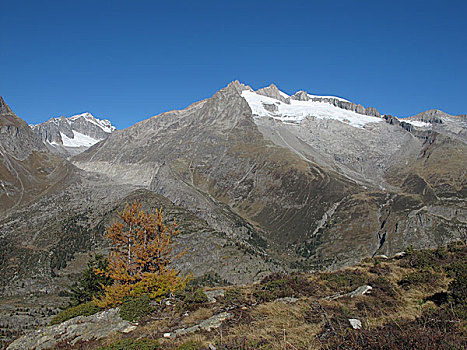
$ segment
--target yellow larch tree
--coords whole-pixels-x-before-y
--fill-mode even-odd
[[[111,286],[105,287],[105,296],[95,300],[98,305],[102,307],[112,306],[120,303],[127,297],[134,297],[146,294],[153,298],[161,297],[172,291],[184,288],[187,281],[186,277],[181,277],[179,272],[170,266],[173,260],[179,258],[182,254],[172,255],[173,237],[179,233],[178,224],[174,221],[168,224],[164,223],[163,214],[161,208],[153,214],[145,213],[142,209],[142,205],[136,201],[127,205],[123,211],[118,213],[118,217],[108,229],[106,235],[110,242],[110,252],[108,269],[105,273],[115,281]]]

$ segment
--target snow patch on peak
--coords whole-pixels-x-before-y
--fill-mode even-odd
[[[410,124],[417,127],[428,128],[432,127],[432,124],[430,123],[424,122],[419,120],[415,120],[407,118],[401,118],[400,121],[403,122]]]
[[[72,138],[67,137],[64,133],[60,132],[60,135],[62,139],[63,145],[63,146],[68,147],[90,147],[100,141],[93,138],[89,136],[83,134],[76,131],[73,131],[74,137]]]
[[[372,123],[381,122],[381,118],[361,114],[348,110],[343,109],[326,102],[307,100],[308,101],[300,100],[290,99],[290,103],[285,103],[277,99],[265,96],[252,91],[244,90],[241,95],[247,102],[252,110],[253,116],[257,118],[262,117],[271,117],[277,120],[288,123],[299,123],[304,119],[308,117],[315,117],[319,119],[333,119],[350,125],[359,128],[364,128],[366,124]],[[310,95],[311,97],[326,98],[328,97]]]

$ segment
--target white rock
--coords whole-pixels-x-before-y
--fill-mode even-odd
[[[362,328],[362,324],[360,320],[358,319],[348,319],[349,322],[353,328],[354,329],[360,329]]]
[[[377,255],[375,256],[374,257],[374,258],[387,259],[389,259],[388,256],[384,255]]]
[[[354,297],[363,295],[367,293],[373,289],[372,287],[368,285],[364,285],[357,288],[357,289],[350,293],[348,295],[353,298]]]
[[[171,338],[171,333],[164,333],[163,336],[165,338]]]
[[[134,325],[128,327],[121,332],[125,333],[129,333],[138,327]]]

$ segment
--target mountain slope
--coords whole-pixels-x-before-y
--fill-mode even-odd
[[[43,195],[54,188],[64,186],[69,179],[69,171],[73,166],[61,158],[50,153],[40,139],[23,120],[15,115],[0,96],[0,196],[0,215],[8,210],[25,204]]]

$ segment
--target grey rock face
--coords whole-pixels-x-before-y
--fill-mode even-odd
[[[280,92],[276,85],[272,84],[269,86],[255,91],[259,94],[276,99],[281,101],[285,103],[290,103],[290,98],[286,97],[283,96]]]
[[[34,151],[41,151],[45,150],[45,146],[38,137],[34,134],[26,123],[12,112],[10,108],[0,95],[0,144],[4,153],[6,153],[18,159],[23,160],[29,156]]]
[[[422,121],[422,122],[433,123],[443,124],[443,119],[451,117],[451,116],[444,112],[440,110],[434,109],[433,109],[418,114],[410,118],[410,119]]]

